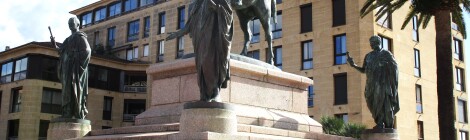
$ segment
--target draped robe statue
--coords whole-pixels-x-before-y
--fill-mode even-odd
[[[60,81],[62,85],[62,114],[61,118],[67,118],[84,119],[88,112],[86,108],[86,98],[88,94],[88,66],[90,59],[91,54],[91,50],[86,38],[88,38],[84,32],[78,31],[80,23],[76,17],[69,18],[69,27],[72,33],[69,37],[65,39],[62,45],[58,47],[59,49],[59,59],[58,74]],[[51,36],[51,42],[57,47],[55,42],[54,37]]]
[[[395,59],[392,54],[388,51],[379,47],[381,42],[379,36],[372,36],[370,39],[370,44],[373,50],[373,51],[367,54],[363,62],[363,66],[361,67],[357,66],[354,62],[352,58],[351,59],[348,53],[348,61],[351,66],[355,68],[362,73],[365,73],[367,78],[365,90],[365,97],[369,110],[370,110],[376,124],[378,124],[373,128],[393,128],[394,118],[395,114],[400,110],[398,96],[398,68]]]
[[[233,24],[233,15],[229,0],[193,0],[190,6],[190,11],[189,18],[184,28],[175,33],[171,33],[167,38],[167,40],[182,36],[189,33],[194,47],[198,84],[201,96],[199,100],[209,102],[219,100],[217,98],[221,88],[226,88],[227,80],[229,80],[229,57],[233,32],[232,26]]]

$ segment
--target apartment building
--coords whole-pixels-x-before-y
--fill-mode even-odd
[[[50,120],[60,116],[62,108],[61,82],[58,79],[57,71],[58,63],[58,54],[57,49],[48,42],[32,42],[1,52],[0,53],[1,74],[0,81],[0,139],[5,139],[12,140],[19,139],[23,140],[42,139],[47,139],[47,131]],[[97,54],[95,52],[92,56],[89,66],[89,93],[87,101],[87,105],[89,113],[86,118],[92,121],[92,129],[103,129],[133,125],[135,116],[139,114],[145,110],[146,98],[146,78],[145,69],[149,66],[149,62],[140,62],[124,60],[110,56]]]

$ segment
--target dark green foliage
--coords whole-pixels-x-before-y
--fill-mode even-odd
[[[347,123],[345,124],[343,120],[338,118],[334,117],[323,116],[320,122],[322,125],[324,133],[334,135],[343,136],[347,137],[360,138],[362,131],[364,131],[366,127],[362,124],[351,123]]]

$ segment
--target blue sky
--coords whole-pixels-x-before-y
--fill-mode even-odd
[[[75,15],[68,14],[69,12],[78,8],[97,1],[99,0],[0,0],[0,51],[4,50],[5,46],[15,47],[33,41],[49,41],[49,33],[47,27],[51,26],[54,35],[56,39],[56,41],[61,42],[70,34],[67,23],[69,18]],[[466,65],[467,69],[470,69],[470,48],[468,48],[470,42],[467,38],[464,42],[465,51],[464,56],[467,61]],[[467,33],[470,37],[470,17],[468,13],[465,13],[465,21],[467,24]],[[470,70],[466,70],[467,80]]]

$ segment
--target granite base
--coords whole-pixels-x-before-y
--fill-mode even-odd
[[[90,120],[79,119],[59,118],[54,118],[56,119],[52,119],[49,125],[48,134],[48,140],[61,140],[75,138],[79,138],[83,137],[88,134],[91,130]]]

